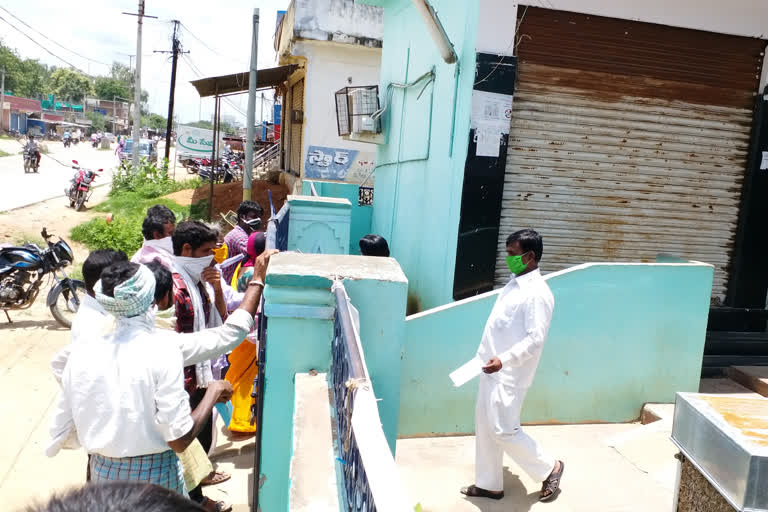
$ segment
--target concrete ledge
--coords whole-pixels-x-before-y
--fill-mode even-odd
[[[337,489],[329,397],[327,374],[323,373],[313,375],[305,373],[295,375],[295,404],[293,442],[293,452],[290,469],[291,483],[289,501],[289,510],[293,512],[336,512],[340,511]]]

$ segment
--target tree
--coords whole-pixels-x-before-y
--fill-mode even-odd
[[[220,120],[219,128],[224,134],[229,135],[233,135],[237,133],[235,128],[230,124],[226,122]],[[211,130],[213,130],[213,124],[211,121],[203,120],[198,121],[186,124],[189,126]]]
[[[116,97],[129,100],[132,99],[132,91],[130,85],[120,80],[106,77],[96,77],[94,85],[94,89],[95,93],[98,98],[112,101]]]
[[[167,119],[161,115],[152,113],[146,116],[142,116],[141,121],[142,127],[148,127],[153,130],[158,131],[162,131],[164,132],[167,127]]]
[[[90,79],[81,73],[68,69],[57,69],[51,76],[51,90],[56,96],[72,102],[82,102],[85,96],[89,94],[93,94],[93,88]]]
[[[132,89],[134,81],[134,73],[129,67],[117,62],[113,62],[110,71],[110,77],[115,80],[122,82],[126,84]]]
[[[107,123],[106,122],[106,117],[102,114],[98,112],[92,112],[94,111],[85,113],[86,118],[92,121],[92,126],[94,130],[99,131],[105,131]]]
[[[6,73],[5,85],[6,91],[12,91],[14,95],[26,97],[37,97],[48,93],[48,81],[52,70],[35,60],[31,59],[23,59],[18,55],[16,51],[4,45],[0,41],[0,68],[5,69]]]

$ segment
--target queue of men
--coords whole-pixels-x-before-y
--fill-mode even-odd
[[[263,210],[257,202],[245,201],[238,207],[238,225],[224,238],[218,226],[191,220],[177,224],[173,212],[161,204],[148,209],[142,228],[144,243],[130,261],[122,251],[93,251],[82,266],[87,292],[72,325],[71,344],[60,351],[50,365],[62,388],[55,410],[48,456],[53,456],[62,448],[84,447],[89,456],[87,479],[94,482],[134,481],[161,486],[191,499],[201,511],[228,511],[232,506],[206,498],[201,487],[226,481],[231,475],[215,471],[207,456],[215,445],[212,412],[216,404],[233,398],[233,383],[221,378],[227,367],[256,359],[253,330],[271,252],[264,250],[264,235],[258,231]],[[537,267],[543,252],[542,236],[530,229],[513,233],[506,241],[507,262],[512,278],[499,295],[485,328],[477,354],[483,362],[476,407],[476,481],[459,491],[468,497],[498,499],[504,498],[502,462],[506,452],[534,479],[542,482],[539,501],[551,501],[558,493],[565,464],[546,453],[520,426],[520,411],[538,365],[554,311],[554,297]],[[386,239],[369,234],[359,241],[362,256],[390,257]],[[158,315],[173,310],[172,330],[158,327]],[[241,264],[219,266],[240,254]],[[238,373],[252,380],[254,375],[238,368]]]
[[[214,470],[206,455],[214,448],[213,405],[231,400],[233,385],[221,377],[227,365],[226,355],[252,335],[269,257],[276,251],[265,251],[251,257],[252,272],[244,290],[238,294],[223,278],[217,265],[223,262],[228,251],[217,226],[191,220],[177,224],[173,211],[159,204],[149,209],[142,228],[145,243],[130,260],[120,251],[104,250],[92,252],[82,265],[87,293],[73,322],[71,343],[56,355],[50,365],[62,388],[55,410],[47,454],[52,457],[62,448],[84,447],[89,456],[87,479],[93,482],[136,481],[159,485],[188,497],[204,510],[219,511],[232,510],[230,505],[204,497],[203,485],[216,485],[231,476]],[[157,327],[167,315],[171,310],[173,330]],[[245,202],[241,210],[254,211],[263,212],[257,203]],[[245,230],[253,227],[244,219]]]

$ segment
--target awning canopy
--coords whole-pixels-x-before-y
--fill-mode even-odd
[[[198,91],[200,97],[208,97],[218,95],[224,95],[242,92],[247,92],[249,89],[249,72],[245,72],[228,75],[205,78],[190,82]],[[287,65],[273,68],[261,69],[257,70],[257,85],[258,89],[269,88],[276,86],[287,80],[290,75],[297,67],[296,65]]]

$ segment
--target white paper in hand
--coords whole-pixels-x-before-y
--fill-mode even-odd
[[[484,367],[484,362],[476,356],[475,357],[454,371],[449,375],[455,387],[460,387],[481,374],[483,365]]]

